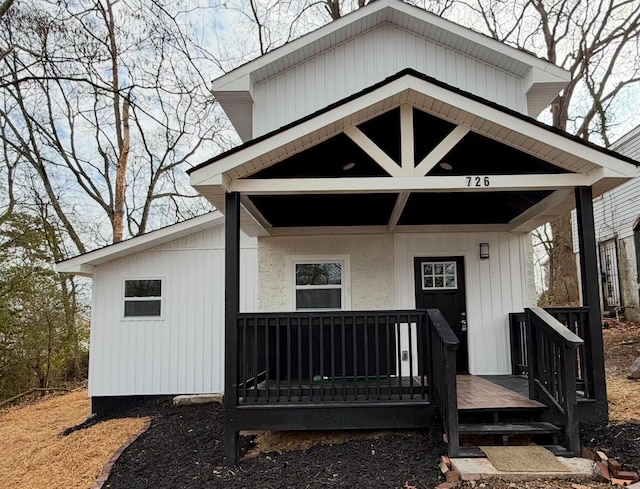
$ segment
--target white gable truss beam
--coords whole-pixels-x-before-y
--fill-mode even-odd
[[[438,164],[464,137],[470,130],[462,125],[458,125],[415,167],[415,175],[420,176],[424,176]]]
[[[344,133],[370,157],[391,176],[399,176],[402,174],[402,170],[388,155],[357,127],[353,126],[345,128]]]
[[[498,191],[553,190],[563,188],[573,188],[577,186],[591,186],[597,178],[590,174],[525,174],[521,175],[483,175],[407,177],[376,177],[320,178],[250,179],[232,181],[230,190],[247,195],[283,195],[306,194],[377,193],[425,192],[469,192]]]

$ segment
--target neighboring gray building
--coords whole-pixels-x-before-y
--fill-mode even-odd
[[[613,311],[620,307],[624,308],[625,317],[634,321],[640,321],[640,298],[638,286],[640,272],[638,254],[640,250],[640,178],[637,177],[594,199],[594,213],[596,238],[598,243],[598,252],[600,276],[600,286],[602,307],[604,311]],[[640,161],[640,125],[615,142],[610,148],[621,154]],[[574,218],[574,250],[578,252],[575,224]]]

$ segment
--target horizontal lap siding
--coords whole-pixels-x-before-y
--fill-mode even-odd
[[[436,234],[399,234],[395,236],[395,263],[396,307],[400,309],[410,309],[415,307],[414,256],[465,256],[466,292],[469,351],[469,367],[472,374],[510,374],[508,319],[509,312],[522,311],[533,299],[529,297],[528,234],[489,233],[440,233]],[[479,259],[479,245],[482,241],[490,244],[490,258],[485,260]]]
[[[412,68],[453,86],[521,112],[526,112],[526,97],[523,91],[522,79],[478,60],[388,24],[384,24],[366,32],[280,74],[258,83],[254,89],[254,137],[262,135],[356,93],[406,68]]]
[[[223,387],[224,293],[224,227],[216,227],[98,267],[94,276],[89,390],[91,396],[134,395],[152,395],[221,392]],[[124,277],[163,277],[164,314],[161,320],[122,320],[123,282]],[[257,303],[256,240],[243,237],[241,255],[242,311],[254,311]]]
[[[633,226],[640,216],[640,170],[636,177],[595,199],[594,200],[594,220],[596,236],[598,242],[607,240],[616,237],[620,239],[631,237],[633,233]],[[637,128],[630,137],[625,137],[625,141],[621,145],[614,144],[611,149],[640,162],[640,128]],[[578,242],[575,212],[573,210],[572,217],[574,244],[574,251],[578,252]]]

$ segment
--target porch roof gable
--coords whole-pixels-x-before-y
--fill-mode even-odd
[[[568,211],[573,205],[573,188],[577,186],[593,186],[595,196],[636,175],[635,161],[546,125],[519,113],[442,83],[412,70],[405,70],[383,82],[300,120],[212,159],[189,171],[192,185],[220,209],[224,208],[223,193],[230,191],[240,191],[245,194],[284,194],[375,193],[406,194],[410,192],[447,192],[474,191],[479,189],[464,189],[450,176],[434,176],[428,172],[469,133],[493,140],[543,162],[548,162],[568,174],[544,179],[545,175],[496,175],[489,190],[524,192],[556,190],[553,195],[539,196],[547,205],[536,207],[535,203],[504,230],[525,230],[539,221]],[[398,107],[411,107],[436,117],[455,128],[423,162],[410,169],[398,165],[358,129],[365,122]],[[340,134],[346,135],[367,152],[370,157],[384,169],[386,175],[369,178],[333,178],[276,180],[257,180],[249,177]],[[269,234],[270,224],[246,197],[243,201],[243,228],[251,235]],[[406,149],[412,146],[405,141]]]

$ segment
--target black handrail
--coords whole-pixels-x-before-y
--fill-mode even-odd
[[[448,453],[451,458],[459,455],[459,428],[457,404],[456,365],[456,351],[459,346],[459,341],[455,334],[440,311],[436,309],[428,309],[427,311],[431,349],[430,364],[431,391],[432,401],[436,403],[442,417],[445,430],[447,437]]]
[[[564,424],[565,442],[568,449],[574,453],[579,453],[580,447],[577,407],[576,388],[576,376],[577,350],[585,342],[542,308],[535,307],[525,309],[525,318],[528,341],[527,361],[528,365],[529,393],[530,397],[544,402],[549,407],[552,415]]]
[[[528,371],[527,352],[528,347],[524,312],[509,314],[509,323],[511,352],[512,374],[517,375],[526,375]],[[544,308],[547,312],[580,338],[587,338],[586,331],[588,327],[588,317],[589,311],[588,307],[568,307],[564,308]],[[594,396],[590,374],[592,362],[588,349],[585,345],[580,345],[577,350],[576,365],[576,388],[585,398],[590,399]]]

